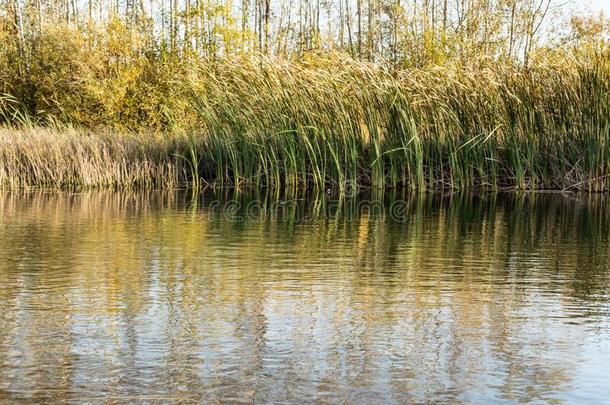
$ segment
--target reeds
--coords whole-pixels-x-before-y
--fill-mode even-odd
[[[383,188],[454,188],[585,189],[595,191],[607,190],[606,176],[610,173],[609,145],[610,129],[610,63],[601,56],[579,60],[566,57],[559,63],[539,63],[528,70],[496,63],[473,67],[460,66],[407,70],[397,70],[343,58],[309,62],[293,62],[273,60],[207,65],[199,69],[189,86],[193,106],[199,115],[204,154],[203,177],[225,184],[268,185],[290,187],[345,187],[351,184]]]
[[[35,186],[58,188],[98,187],[111,188],[153,188],[178,186],[179,180],[187,175],[186,168],[175,156],[176,143],[154,138],[130,135],[119,135],[103,132],[94,134],[68,129],[64,129],[60,131],[37,128],[20,130],[8,129],[0,129],[0,184],[12,188]]]
[[[172,126],[164,129],[165,136],[145,134],[145,122],[138,124],[140,135],[119,135],[109,132],[83,134],[78,131],[4,130],[0,133],[0,183],[11,186],[38,185],[52,186],[175,187],[182,184],[251,187],[342,189],[355,186],[420,189],[445,188],[609,190],[610,158],[610,61],[607,54],[571,56],[564,54],[553,62],[538,61],[527,69],[496,62],[405,70],[353,60],[343,55],[310,56],[299,61],[259,58],[239,58],[207,63],[193,63],[171,78],[177,110],[160,112]],[[108,126],[124,126],[109,121]]]

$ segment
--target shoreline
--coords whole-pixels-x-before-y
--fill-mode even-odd
[[[355,190],[416,191],[425,191],[446,193],[463,192],[576,193],[607,193],[609,189],[604,176],[589,179],[581,172],[571,185],[567,181],[570,174],[566,171],[561,188],[550,188],[544,182],[537,185],[524,175],[521,188],[514,177],[496,175],[497,183],[493,184],[482,180],[491,178],[490,173],[479,173],[471,180],[473,184],[452,185],[450,174],[445,173],[433,183],[423,182],[424,187],[413,183],[413,173],[406,171],[393,178],[394,183],[390,183],[390,165],[386,162],[383,167],[385,183],[373,183],[371,179],[375,173],[375,167],[359,166],[356,173],[360,182],[327,173],[323,180],[313,181],[317,167],[308,167],[297,179],[283,172],[284,166],[270,174],[260,174],[255,178],[235,177],[229,161],[223,166],[217,166],[209,159],[219,151],[211,151],[204,138],[196,139],[191,135],[152,136],[127,134],[105,131],[97,132],[68,129],[23,128],[2,128],[0,135],[0,189],[11,190],[30,188],[65,190],[111,189],[122,190],[177,190],[181,189],[210,190],[234,189],[241,190],[271,189],[299,191],[317,190],[318,192],[349,193]],[[498,166],[503,173],[508,173],[508,162],[499,161]],[[424,163],[424,171],[431,171]]]

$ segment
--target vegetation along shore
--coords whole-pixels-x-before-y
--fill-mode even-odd
[[[248,15],[240,15],[248,1],[235,8],[216,8],[217,15],[188,1],[167,3],[174,8],[163,18],[128,3],[87,8],[86,4],[43,2],[7,2],[0,23],[0,185],[10,188],[36,186],[60,188],[71,187],[159,188],[212,185],[216,186],[339,189],[357,184],[365,187],[426,189],[455,188],[609,191],[610,185],[610,52],[607,45],[608,22],[601,16],[569,20],[569,28],[551,39],[538,38],[551,6],[527,9],[528,2],[520,0],[502,2],[453,0],[449,3],[472,7],[464,17],[442,8],[448,1],[415,1],[415,12],[403,4],[403,16],[370,0],[366,9],[349,8],[351,2],[340,2],[342,15],[327,15],[339,23],[324,29],[323,4],[317,3],[318,21],[305,18],[287,7],[280,22],[279,12],[265,14],[265,3],[256,2]],[[286,17],[291,12],[303,20],[301,26]],[[461,17],[470,19],[459,28]]]

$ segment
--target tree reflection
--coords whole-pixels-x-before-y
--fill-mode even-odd
[[[560,402],[573,387],[573,371],[586,359],[581,345],[599,328],[608,328],[608,205],[605,197],[552,194],[363,195],[359,196],[249,194],[193,195],[186,193],[62,193],[24,192],[0,194],[0,399],[61,400],[101,397],[123,399],[142,397],[154,400],[311,400],[382,401],[475,400],[479,397]],[[398,198],[405,209],[391,211]]]

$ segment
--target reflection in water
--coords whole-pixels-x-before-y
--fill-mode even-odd
[[[123,194],[119,193],[0,193],[0,400],[109,400],[186,401],[219,400],[251,402],[283,401],[382,402],[504,401],[597,402],[604,400],[610,373],[609,243],[610,205],[601,196],[494,194],[409,197],[396,206],[396,196],[338,199],[328,196],[208,196],[196,198],[180,193]]]

